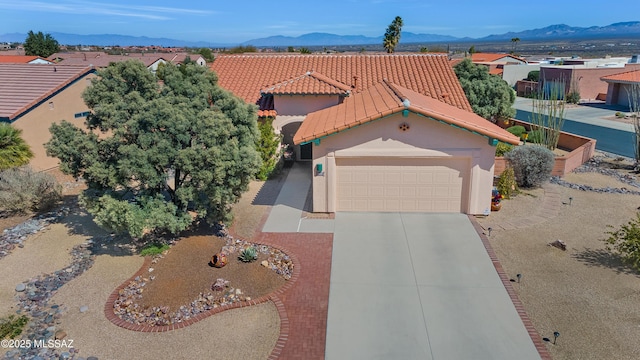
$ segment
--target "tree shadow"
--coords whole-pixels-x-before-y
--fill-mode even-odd
[[[628,106],[620,105],[609,104],[598,102],[585,102],[580,104],[582,106],[600,109],[616,111],[625,112],[629,111],[629,107]]]
[[[60,214],[54,223],[58,223],[64,225],[68,230],[68,235],[77,235],[86,237],[87,241],[91,243],[89,249],[93,255],[126,256],[135,255],[141,244],[135,242],[132,237],[112,234],[102,228],[93,220],[93,216],[79,205],[77,195],[69,195],[63,197],[62,205],[55,210]]]
[[[640,273],[625,263],[621,256],[605,249],[593,249],[585,248],[581,251],[570,256],[590,267],[602,267],[611,269],[620,274],[634,275],[640,278]]]
[[[284,184],[292,164],[286,162],[281,171],[277,174],[271,177],[265,182],[256,195],[253,200],[251,204],[254,205],[264,205],[273,206]]]

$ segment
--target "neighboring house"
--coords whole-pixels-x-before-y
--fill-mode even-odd
[[[601,80],[608,84],[606,103],[608,105],[619,105],[627,107],[631,110],[632,100],[632,95],[640,97],[640,70],[637,70],[628,72],[612,75],[602,77]],[[635,99],[635,101],[640,102],[640,98]]]
[[[30,163],[35,170],[44,170],[56,167],[59,163],[57,159],[46,156],[44,145],[50,138],[49,128],[52,124],[65,120],[84,128],[84,121],[89,111],[82,98],[81,94],[90,83],[95,71],[94,67],[73,65],[5,64],[0,64],[0,121],[10,123],[17,128],[23,131],[22,136],[35,154]]]
[[[20,55],[0,55],[0,63],[11,63],[34,64],[53,64],[52,62],[46,59],[42,58],[38,56]]]
[[[160,63],[168,63],[181,64],[189,57],[200,65],[205,66],[206,62],[202,56],[197,54],[167,54],[131,53],[124,55],[112,55],[102,52],[70,52],[68,53],[57,53],[50,56],[49,59],[59,64],[74,65],[88,65],[101,68],[107,67],[111,63],[129,60],[136,59],[144,63],[146,67],[155,73]]]
[[[503,76],[503,70],[506,65],[526,65],[527,62],[523,59],[509,54],[481,53],[473,53],[471,57],[472,62],[479,65],[483,65],[488,67],[491,74],[499,76]]]
[[[222,55],[210,66],[218,74],[220,86],[249,102],[258,104],[260,116],[275,116],[274,127],[283,133],[285,142],[293,138],[298,160],[311,160],[313,164],[313,212],[359,211],[399,211],[484,213],[489,211],[494,169],[495,145],[500,141],[518,145],[518,138],[473,113],[446,55],[420,54],[330,55],[280,55]]]
[[[540,71],[540,81],[547,89],[555,83],[564,88],[564,93],[567,94],[575,90],[580,94],[581,99],[594,100],[592,99],[605,100],[607,96],[608,84],[600,79],[603,77],[640,69],[640,64],[625,64],[613,66],[593,66],[591,62],[584,65],[551,65],[541,66]]]

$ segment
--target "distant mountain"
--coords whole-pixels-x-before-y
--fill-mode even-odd
[[[151,46],[174,47],[225,47],[236,46],[233,44],[226,44],[203,41],[188,41],[165,38],[153,38],[144,36],[140,37],[124,35],[108,34],[83,35],[62,33],[52,32],[51,34],[61,45],[84,45],[107,46]],[[22,42],[27,38],[27,34],[12,33],[8,34],[0,35],[0,42]]]
[[[640,21],[633,22],[624,22],[616,23],[602,27],[596,26],[586,28],[582,27],[574,27],[563,24],[553,25],[539,29],[528,30],[520,32],[509,32],[504,34],[492,35],[479,39],[480,40],[490,41],[507,40],[517,37],[523,40],[554,39],[573,38],[613,38],[631,36],[640,36]]]
[[[384,36],[374,37],[370,37],[359,35],[338,35],[326,33],[309,33],[297,37],[281,36],[274,36],[246,41],[241,45],[251,45],[259,47],[268,46],[328,46],[351,45],[358,45],[381,44]],[[459,41],[460,39],[452,36],[428,34],[417,34],[409,32],[402,32],[401,43],[439,42],[450,41]]]
[[[523,40],[529,40],[579,38],[615,38],[631,36],[640,36],[640,20],[631,22],[622,22],[600,27],[596,26],[586,28],[582,27],[574,27],[564,24],[552,25],[544,28],[493,35],[481,38],[459,38],[445,35],[425,34],[417,34],[409,32],[402,32],[401,44],[474,41],[504,41],[517,37]],[[205,41],[188,41],[165,38],[156,38],[109,34],[89,35],[79,35],[54,32],[50,34],[62,45],[133,46],[193,47],[232,47],[240,44],[220,43]],[[309,33],[297,37],[279,36],[274,36],[246,41],[239,45],[251,45],[259,47],[316,46],[365,45],[382,44],[382,36],[376,37],[370,37],[359,35],[338,35],[326,33]],[[0,42],[22,42],[27,38],[27,34],[12,33],[0,35]]]

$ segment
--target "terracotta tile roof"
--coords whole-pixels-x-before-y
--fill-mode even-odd
[[[407,109],[412,112],[495,139],[512,144],[519,144],[519,138],[485,119],[473,113],[389,82],[384,81],[365,91],[347,98],[342,104],[308,114],[294,137],[294,143],[299,144],[340,132]]]
[[[493,75],[497,75],[502,76],[502,75],[504,71],[502,68],[493,68],[489,70],[489,73]]]
[[[513,55],[504,53],[500,54],[492,53],[473,53],[471,57],[473,63],[477,63],[490,62],[494,62],[500,59],[507,57],[511,58],[519,62],[524,62],[524,60]]]
[[[446,55],[432,54],[252,54],[242,55],[219,55],[210,66],[219,76],[219,85],[250,103],[258,103],[261,96],[260,90],[289,79],[295,78],[309,71],[320,73],[338,83],[350,86],[354,93],[359,93],[386,79],[424,95],[443,100],[450,105],[471,111],[471,107],[455,75]]]
[[[0,63],[28,63],[39,58],[38,56],[16,55],[0,55]]]
[[[640,70],[633,70],[635,71],[630,71],[612,75],[601,77],[601,80],[607,82],[620,83],[635,84],[640,83]]]
[[[347,96],[351,91],[351,87],[331,79],[317,72],[309,71],[304,74],[268,87],[261,90],[261,93],[285,95],[301,95],[305,94],[318,95],[340,95]]]
[[[78,79],[94,70],[94,68],[86,66],[73,66],[38,64],[0,64],[0,120],[11,121],[22,114]]]

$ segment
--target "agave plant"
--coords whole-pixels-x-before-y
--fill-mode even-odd
[[[237,258],[243,262],[250,262],[258,259],[258,253],[255,247],[252,246],[248,246],[241,251],[239,257]]]

